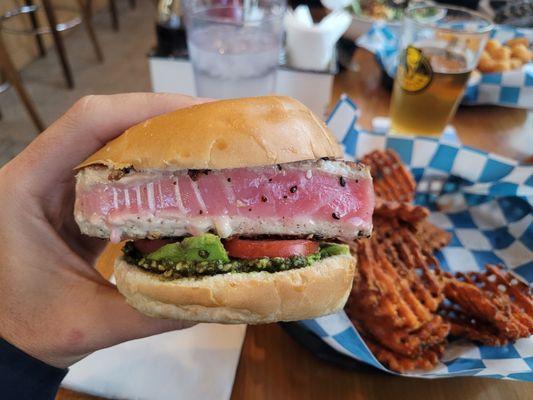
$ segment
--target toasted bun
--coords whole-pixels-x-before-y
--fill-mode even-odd
[[[113,140],[82,163],[77,168],[98,164],[117,169],[129,167],[133,167],[138,170],[151,169],[163,170],[188,169],[217,169],[246,167],[284,163],[328,157],[335,158],[341,157],[342,153],[335,139],[323,123],[305,106],[292,98],[277,96],[267,96],[210,102],[182,109],[150,119],[128,129],[120,136]]]
[[[356,262],[353,257],[346,255],[339,255],[326,258],[305,268],[273,273],[263,272],[224,274],[195,279],[190,278],[168,281],[162,280],[155,275],[144,271],[118,258],[115,264],[115,277],[119,291],[125,296],[129,304],[145,314],[154,317],[206,322],[260,324],[281,321],[291,321],[312,318],[340,311],[346,302],[352,286]]]

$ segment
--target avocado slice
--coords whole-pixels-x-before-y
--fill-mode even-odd
[[[152,261],[160,261],[164,260],[174,262],[186,262],[209,261],[214,261],[219,260],[225,262],[229,262],[229,257],[219,237],[212,234],[207,233],[199,236],[189,237],[184,239],[180,242],[168,244],[149,254],[146,258]]]
[[[330,243],[325,243],[321,248],[320,250],[320,254],[322,258],[338,255],[349,255],[350,251],[348,245],[342,244]]]

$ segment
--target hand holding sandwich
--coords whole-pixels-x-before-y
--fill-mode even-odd
[[[124,341],[191,326],[180,321],[159,320],[144,316],[126,304],[122,296],[94,270],[93,263],[106,242],[80,235],[73,218],[74,184],[73,168],[106,143],[129,127],[150,117],[198,103],[203,100],[177,95],[149,94],[128,94],[109,96],[90,96],[81,100],[0,171],[0,243],[0,336],[34,357],[56,367],[66,367],[92,352]]]
[[[181,96],[143,94],[85,97],[0,172],[0,220],[0,254],[5,255],[0,264],[0,336],[31,355],[54,366],[65,367],[95,350],[125,341],[187,326],[183,321],[257,324],[313,318],[342,310],[356,276],[356,261],[345,244],[371,234],[374,196],[369,169],[361,164],[341,159],[342,152],[331,132],[304,105],[289,97],[271,96],[208,102]],[[92,267],[104,243],[101,239],[127,241],[113,267],[119,292]]]

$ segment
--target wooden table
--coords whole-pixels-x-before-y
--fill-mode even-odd
[[[369,372],[350,372],[322,362],[294,341],[276,324],[248,327],[232,394],[232,400],[293,399],[318,399],[322,400],[337,399],[397,399],[422,400],[477,399],[492,400],[533,399],[533,383],[512,382],[473,378],[460,378],[437,380],[410,379]],[[486,106],[460,108],[452,123],[456,128],[462,143],[524,161],[533,155],[533,112],[521,110]],[[333,94],[333,105],[342,93],[346,93],[361,109],[360,125],[369,130],[373,116],[387,116],[390,98],[390,94],[380,83],[381,73],[371,55],[362,49],[355,55],[360,67],[360,72],[344,71],[336,77]],[[56,400],[87,400],[96,398],[61,389]]]

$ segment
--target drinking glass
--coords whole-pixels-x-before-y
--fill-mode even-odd
[[[419,5],[408,9],[405,15],[400,45],[401,51],[393,89],[390,112],[392,133],[417,135],[436,136],[440,135],[455,113],[463,94],[471,72],[475,68],[493,26],[490,21],[478,13],[459,7],[431,5]]]
[[[274,89],[283,31],[283,18],[286,8],[286,0],[186,0],[185,5],[188,49],[194,72],[197,94],[202,97],[221,98],[230,98],[265,95],[271,93]]]

